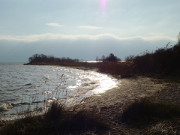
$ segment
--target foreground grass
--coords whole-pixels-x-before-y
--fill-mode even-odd
[[[108,126],[96,115],[90,112],[85,111],[77,112],[69,112],[65,110],[63,106],[58,104],[59,103],[53,103],[51,107],[45,115],[41,116],[37,116],[27,117],[23,119],[17,120],[11,123],[6,125],[0,130],[0,134],[3,135],[41,135],[39,134],[48,135],[62,135],[75,134],[79,135],[80,134],[95,133],[100,134],[107,130]]]
[[[174,122],[179,119],[180,121],[180,106],[168,103],[153,103],[151,100],[147,99],[143,99],[139,101],[134,103],[127,108],[119,118],[120,122],[125,124],[132,128],[136,128],[141,129],[149,127],[165,121]]]
[[[0,129],[0,135],[48,135],[93,135],[97,134],[104,135],[110,133],[114,134],[114,133],[119,135],[124,134],[152,135],[176,135],[180,134],[180,107],[176,105],[168,103],[155,103],[151,100],[145,98],[128,106],[121,115],[118,116],[119,126],[120,130],[114,132],[113,125],[108,125],[104,123],[105,119],[107,123],[107,119],[105,116],[102,120],[99,116],[94,113],[89,112],[85,111],[73,112],[66,111],[62,105],[55,103],[53,103],[51,107],[46,114],[39,116],[26,117],[26,118],[6,123],[2,126],[0,122],[0,124],[3,128]],[[109,126],[112,126],[110,129]]]

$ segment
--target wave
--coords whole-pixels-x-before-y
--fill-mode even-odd
[[[93,95],[94,94],[98,94],[102,93],[111,88],[115,87],[117,83],[116,80],[107,75],[98,73],[93,71],[85,70],[87,71],[76,69],[59,67],[51,66],[24,66],[20,65],[12,66],[10,64],[8,68],[3,68],[3,74],[0,73],[0,79],[2,80],[0,83],[0,98],[0,103],[2,103],[0,106],[0,112],[4,114],[8,113],[7,117],[12,114],[15,114],[17,110],[25,113],[27,108],[33,110],[37,107],[43,108],[45,102],[50,103],[57,100],[62,102],[66,105],[70,105],[75,104],[81,102],[85,98]],[[12,74],[7,76],[10,72]],[[63,73],[63,78],[62,76]]]
[[[0,112],[8,111],[9,110],[13,108],[13,105],[9,103],[8,104],[4,104],[0,105]]]

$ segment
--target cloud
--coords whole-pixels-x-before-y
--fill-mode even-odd
[[[59,57],[64,57],[77,58],[81,60],[94,60],[96,56],[100,57],[103,55],[107,56],[109,53],[113,53],[120,58],[123,59],[127,56],[132,55],[138,55],[142,53],[146,50],[152,51],[158,48],[164,47],[168,42],[173,43],[170,37],[157,36],[151,37],[144,37],[140,36],[134,37],[121,37],[117,35],[109,33],[100,34],[94,35],[71,35],[59,34],[46,33],[37,35],[19,36],[0,36],[0,62],[8,62],[27,61],[29,57],[36,53],[42,53],[47,55],[51,55]]]
[[[57,23],[47,23],[46,25],[48,26],[59,27],[64,26]]]
[[[23,36],[0,36],[0,40],[16,41],[27,42],[48,41],[46,40],[82,40],[80,39],[91,40],[107,39],[124,40],[132,40],[137,39],[149,41],[158,40],[164,40],[177,41],[177,39],[172,37],[164,36],[151,36],[147,37],[141,36],[121,37],[117,35],[109,33],[97,34],[98,35],[81,34],[73,35],[57,34],[49,33],[45,33],[43,34],[38,34]]]
[[[93,26],[87,25],[85,26],[79,26],[79,28],[84,29],[92,29],[93,30],[102,29],[102,27]]]

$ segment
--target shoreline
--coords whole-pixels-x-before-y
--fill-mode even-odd
[[[72,84],[73,88],[69,82],[64,88],[61,89],[66,89],[66,88],[70,91],[66,98],[60,99],[60,103],[61,102],[66,105],[72,104],[72,105],[80,103],[84,98],[89,97],[93,95],[102,93],[105,91],[115,87],[117,82],[115,81],[118,79],[116,79],[112,76],[102,73],[97,72],[97,70],[89,70],[82,68],[80,68],[76,67],[76,68],[60,66],[50,65],[48,65],[44,66],[48,69],[51,69],[51,67],[53,67],[52,69],[56,69],[58,68],[63,69],[61,73],[63,74],[64,73],[68,75],[69,74],[65,71],[75,72],[77,73],[79,77],[75,77],[74,80],[77,83]],[[22,115],[20,115],[21,113],[17,114],[13,112],[17,111],[13,109],[17,106],[20,108],[23,103],[19,103],[9,102],[9,104],[5,104],[8,102],[8,98],[7,101],[2,104],[4,106],[0,106],[0,111],[1,115],[0,120],[5,120],[5,121],[18,119],[24,116],[21,116],[24,115],[26,115],[26,111],[22,111],[22,113]],[[29,85],[33,85],[30,83],[23,83],[26,85],[22,85],[29,87]],[[33,108],[33,109],[29,112],[36,113],[37,110]],[[31,104],[32,101],[29,99],[26,104]],[[43,108],[41,104],[38,109],[39,110],[43,110]],[[25,66],[24,68],[28,68],[33,67],[35,66],[33,65],[29,67]],[[78,82],[79,78],[81,80],[79,84]],[[54,80],[58,80],[56,75],[56,79],[55,77]],[[58,70],[54,72],[58,74]],[[40,104],[43,102],[39,102],[36,104]],[[38,87],[37,90],[40,90],[40,87]],[[38,66],[38,70],[40,68],[42,67]],[[48,88],[44,87],[44,88],[48,90]],[[44,93],[45,91],[46,90],[41,91]],[[37,96],[37,100],[39,97],[40,96]],[[71,91],[75,91],[71,93],[70,94]],[[51,101],[49,102],[53,101],[53,97]],[[31,82],[31,80],[27,81],[30,82]],[[46,85],[44,82],[43,85]],[[29,76],[26,77],[30,78]],[[23,98],[22,101],[20,102],[23,102]],[[48,97],[50,95],[49,93]],[[54,101],[56,100],[55,98]],[[82,78],[81,76],[82,74]]]
[[[114,135],[125,134],[140,134],[141,130],[133,129],[127,127],[122,124],[118,123],[117,118],[120,115],[132,104],[137,102],[141,100],[142,99],[148,98],[149,99],[155,103],[162,103],[175,104],[180,106],[180,83],[169,83],[159,80],[151,78],[145,77],[136,77],[138,78],[125,79],[121,79],[121,83],[120,84],[119,83],[117,88],[114,88],[107,91],[106,92],[99,95],[95,95],[87,98],[83,100],[83,102],[77,105],[71,107],[70,110],[72,109],[76,111],[87,110],[99,114],[104,118],[106,122],[110,124],[113,128],[110,132]],[[178,127],[179,129],[180,131],[180,127]]]
[[[118,83],[116,88],[110,89],[103,93],[91,96],[84,99],[79,103],[68,107],[66,109],[70,111],[74,111],[79,112],[77,111],[87,110],[96,114],[100,114],[100,116],[113,128],[109,131],[112,135],[127,134],[140,134],[141,130],[137,129],[132,129],[124,125],[119,123],[117,119],[118,115],[120,115],[132,104],[139,101],[144,98],[149,98],[154,101],[152,102],[163,103],[171,103],[175,104],[180,105],[180,83],[168,82],[166,82],[160,79],[156,79],[148,77],[143,77],[139,76],[135,78],[123,78],[119,79],[118,77],[115,77],[109,74],[101,73],[117,79],[118,81],[120,80],[120,82]],[[82,70],[90,70],[95,71],[95,68],[94,70],[90,68],[90,69],[80,67],[69,67],[72,68]],[[102,72],[100,72],[96,71],[96,72],[100,73]],[[0,124],[0,128],[1,130],[1,126]],[[178,129],[180,130],[180,126]],[[108,132],[107,135],[109,134]]]
[[[153,80],[152,78],[144,77],[139,77],[135,78],[121,79],[116,88],[114,88],[110,89],[103,93],[96,95],[91,96],[84,99],[81,104],[77,105],[76,107],[80,108],[84,108],[83,107],[88,109],[89,108],[88,106],[90,106],[90,108],[93,106],[95,106],[100,109],[106,106],[111,106],[117,104],[124,104],[122,103],[127,102],[131,103],[138,100],[142,98],[153,96],[156,92],[160,91],[166,86],[164,86],[161,84],[156,84]]]

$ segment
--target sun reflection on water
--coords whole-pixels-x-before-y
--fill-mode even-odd
[[[86,95],[89,95],[90,97],[90,95],[103,93],[110,89],[117,87],[118,82],[117,79],[107,76],[109,75],[101,74],[96,72],[92,72],[92,77],[91,79],[95,81],[99,82],[99,86],[92,90],[87,92]]]

